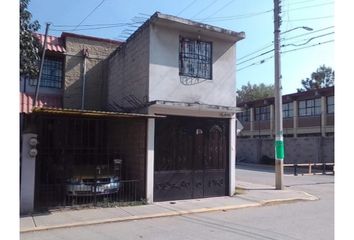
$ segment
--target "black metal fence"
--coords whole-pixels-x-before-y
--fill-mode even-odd
[[[112,181],[108,179],[97,178],[95,179],[88,179],[78,182],[72,183],[68,182],[65,184],[43,184],[39,186],[39,193],[37,204],[37,210],[42,210],[50,208],[73,207],[86,207],[95,206],[106,207],[124,205],[132,204],[133,205],[143,201],[137,194],[137,187],[140,181],[138,180],[124,180]]]
[[[49,209],[73,206],[109,206],[125,204],[135,204],[142,201],[143,193],[141,185],[144,185],[144,180],[131,174],[127,170],[127,165],[131,168],[132,164],[126,164],[132,159],[116,142],[127,140],[125,134],[117,135],[116,132],[111,133],[111,129],[118,125],[129,124],[124,120],[117,120],[63,116],[51,116],[43,115],[36,118],[36,128],[38,135],[39,144],[37,145],[38,153],[36,160],[36,178],[35,209],[39,211]]]

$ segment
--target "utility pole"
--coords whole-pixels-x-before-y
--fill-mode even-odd
[[[281,19],[280,15],[281,11],[280,0],[274,0],[274,48],[275,70],[275,88],[274,92],[275,100],[275,185],[277,190],[281,190],[284,189],[283,184],[283,168],[284,152],[283,129],[282,104],[282,98],[281,71],[280,48],[280,31]]]
[[[50,23],[46,23],[46,27],[45,34],[44,42],[42,55],[40,68],[39,73],[39,74],[35,91],[35,98],[33,102],[33,107],[35,107],[37,103],[38,99],[39,90],[40,84],[42,73],[43,66],[44,62],[46,47],[48,31],[49,31],[49,27]]]

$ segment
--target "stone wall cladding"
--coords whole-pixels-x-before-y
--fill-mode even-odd
[[[106,69],[104,63],[106,58],[117,48],[118,44],[86,39],[77,37],[66,37],[66,45],[65,72],[65,88],[63,100],[64,108],[81,108],[82,86],[84,61],[83,56],[83,49],[88,49],[89,56],[86,61],[86,74],[85,97],[85,109],[98,110],[102,110],[102,106],[104,102],[104,78]]]
[[[297,138],[285,138],[284,141],[285,154],[284,163],[292,164],[297,163],[334,163],[334,137],[299,137]],[[252,163],[266,163],[270,163],[274,157],[274,139],[241,139],[237,139],[237,161]]]
[[[148,94],[149,68],[149,26],[145,26],[140,30],[130,39],[120,47],[112,54],[108,60],[107,104],[107,108],[111,110],[116,110],[115,107],[120,106],[124,108],[135,108],[139,107],[139,103],[146,103]],[[134,104],[131,100],[137,100]]]

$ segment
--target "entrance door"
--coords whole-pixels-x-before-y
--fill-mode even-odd
[[[154,201],[176,200],[181,199],[199,198],[215,196],[223,196],[227,194],[228,180],[228,129],[229,125],[227,119],[198,118],[186,117],[171,117],[164,119],[156,119],[155,156],[154,191]]]

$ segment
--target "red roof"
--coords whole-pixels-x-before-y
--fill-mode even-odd
[[[64,41],[63,43],[62,38],[53,36],[47,36],[47,41],[46,48],[47,50],[61,53],[65,53],[66,51],[64,45]],[[45,35],[37,33],[35,33],[36,38],[37,37],[43,47]]]

